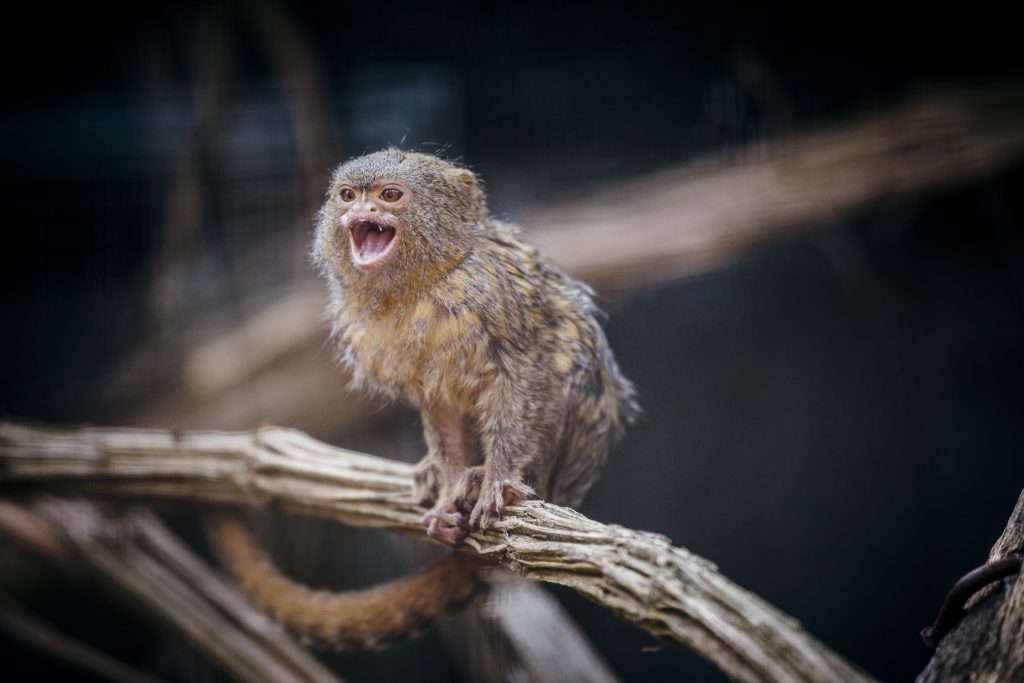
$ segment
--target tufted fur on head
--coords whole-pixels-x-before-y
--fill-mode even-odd
[[[483,235],[494,229],[480,182],[472,171],[431,155],[392,148],[352,159],[339,166],[334,172],[324,205],[319,211],[312,261],[333,285],[350,291],[367,308],[383,313],[392,306],[408,300],[435,282],[478,246]],[[347,208],[338,195],[343,186],[366,192],[387,184],[400,184],[410,195],[391,214],[399,228],[400,251],[394,264],[377,272],[362,272],[352,262],[350,241],[345,233],[342,220]]]

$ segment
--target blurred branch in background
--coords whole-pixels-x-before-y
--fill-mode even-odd
[[[109,592],[125,599],[134,609],[158,620],[240,681],[327,682],[339,680],[313,657],[214,573],[149,512],[137,511],[114,515],[103,513],[98,506],[86,501],[43,500],[28,507],[0,501],[0,533],[8,540],[66,571],[73,569],[97,580]],[[53,644],[41,646],[54,650]]]
[[[901,195],[931,192],[982,179],[1024,156],[1024,82],[1012,81],[981,87],[949,90],[916,99],[893,109],[816,132],[788,135],[751,148],[741,155],[750,159],[738,164],[726,158],[713,158],[634,181],[622,182],[583,201],[541,210],[525,219],[529,226],[553,226],[533,234],[534,241],[566,269],[593,283],[609,283],[622,290],[718,268],[761,241],[784,237],[876,201]]]
[[[276,74],[292,125],[301,168],[297,178],[290,183],[298,188],[292,221],[302,225],[315,210],[322,194],[323,178],[337,152],[329,131],[330,106],[307,41],[287,9],[273,0],[261,0],[242,7],[234,3],[215,3],[203,9],[200,20],[193,84],[193,127],[179,156],[166,203],[153,285],[157,288],[152,300],[157,309],[171,298],[166,293],[174,287],[175,271],[191,250],[196,250],[203,231],[223,230],[224,215],[225,147],[229,131],[227,117],[240,93],[231,92],[241,54],[240,30],[248,24],[258,47]],[[237,274],[241,264],[234,262],[224,264],[234,275],[231,284],[238,289],[244,286]]]
[[[216,158],[217,141],[222,138],[226,99],[229,93],[227,86],[231,42],[222,6],[211,6],[203,16],[199,32],[192,111],[193,125],[186,144],[179,154],[176,168],[173,172],[160,232],[159,259],[155,265],[156,274],[151,283],[159,288],[168,286],[163,282],[173,264],[195,247],[206,213],[211,211],[211,199],[207,195],[211,190],[212,165]],[[165,297],[155,295],[154,302],[163,301]]]
[[[591,643],[557,600],[537,584],[523,580],[503,571],[492,571],[485,578],[489,585],[485,601],[478,609],[467,609],[439,624],[445,644],[458,659],[465,672],[465,679],[472,681],[507,681],[543,683],[561,683],[569,680],[584,683],[614,683],[620,680],[609,666],[601,652]]]
[[[267,428],[251,433],[174,433],[156,430],[44,429],[0,422],[0,458],[6,486],[43,487],[51,494],[63,487],[72,492],[225,503],[271,505],[288,513],[324,516],[349,524],[390,530],[426,540],[420,520],[426,510],[413,502],[410,465],[328,446],[294,430]],[[466,547],[528,578],[567,586],[660,639],[677,643],[708,659],[735,680],[757,683],[768,681],[867,681],[872,680],[805,632],[796,621],[722,576],[710,562],[672,545],[664,536],[596,523],[571,510],[538,501],[511,510],[489,530],[473,532]]]
[[[194,280],[203,232],[224,231],[223,221],[246,219],[227,215],[232,208],[240,213],[240,207],[222,205],[230,194],[225,186],[226,118],[240,95],[229,88],[243,55],[240,32],[246,28],[279,82],[293,129],[301,171],[282,194],[297,193],[288,222],[304,227],[319,204],[325,177],[339,150],[329,130],[330,102],[307,38],[287,7],[274,0],[261,0],[244,7],[232,2],[213,4],[201,10],[193,82],[193,124],[174,171],[163,215],[160,246],[150,287],[154,289],[150,301],[158,333],[122,363],[121,374],[134,387],[153,385],[169,367],[181,367],[182,379],[173,392],[146,392],[140,406],[133,396],[112,401],[129,421],[220,424],[224,425],[251,424],[253,413],[275,413],[285,405],[346,405],[334,385],[315,392],[324,363],[317,353],[320,341],[306,329],[315,322],[323,308],[321,292],[310,286],[252,315],[253,294],[244,274],[261,268],[237,253],[218,262],[217,269],[233,294],[225,307],[251,323],[232,330],[191,354],[192,342],[167,302],[189,298],[185,284]],[[271,244],[274,262],[296,260],[302,270],[305,264],[305,244],[298,250]],[[293,359],[286,371],[256,380],[253,374],[298,351],[306,360]],[[250,400],[255,393],[265,401],[242,400],[231,389],[246,385]],[[296,418],[306,411],[300,406]]]
[[[61,660],[81,670],[92,674],[99,679],[119,683],[158,683],[158,679],[133,669],[83,643],[74,640],[62,634],[48,624],[35,617],[5,597],[0,602],[0,632],[44,654]],[[6,520],[0,520],[1,530]],[[4,516],[5,510],[0,509],[0,516]]]
[[[251,22],[261,48],[267,55],[283,86],[295,128],[300,157],[303,164],[302,175],[303,189],[300,213],[304,217],[318,206],[324,191],[324,174],[340,152],[329,130],[330,113],[329,100],[316,61],[310,53],[308,42],[284,4],[273,0],[259,0],[242,4],[245,9],[241,14]]]

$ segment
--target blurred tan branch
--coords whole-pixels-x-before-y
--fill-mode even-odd
[[[353,525],[382,528],[426,539],[419,521],[425,511],[412,500],[410,465],[328,446],[292,429],[268,428],[249,433],[192,432],[187,433],[147,430],[33,428],[11,423],[0,423],[0,480],[6,488],[24,487],[69,492],[271,506],[291,513],[324,516]],[[492,530],[470,534],[466,549],[492,559],[523,577],[568,586],[656,637],[683,645],[706,657],[734,679],[744,681],[864,681],[871,680],[804,631],[797,622],[721,575],[711,563],[671,544],[664,536],[596,523],[571,510],[539,501],[513,508]]]
[[[611,669],[600,652],[556,599],[538,584],[518,578],[505,571],[494,571],[484,574],[489,586],[485,601],[476,603],[439,625],[445,644],[453,654],[466,680],[503,682],[560,683],[571,681],[582,683],[616,683],[620,680]]]
[[[938,190],[985,178],[1024,156],[1024,81],[1010,81],[982,87],[952,89],[924,96],[897,107],[809,133],[797,133],[762,143],[742,152],[743,162],[717,157],[616,185],[581,201],[539,210],[525,222],[532,226],[551,226],[531,235],[541,248],[569,271],[596,283],[611,281],[624,288],[716,268],[762,240],[789,235],[881,199]]]
[[[262,51],[267,55],[281,82],[294,125],[296,139],[302,161],[303,201],[300,214],[305,215],[322,201],[324,174],[330,166],[331,160],[336,151],[331,134],[329,101],[320,69],[309,47],[308,40],[286,3],[276,0],[259,0],[243,4],[246,10],[239,14],[251,24]]]
[[[0,536],[62,568],[97,578],[107,591],[124,597],[133,608],[160,622],[239,680],[255,683],[271,680],[287,683],[329,683],[337,678],[215,573],[156,518],[143,510],[114,515],[104,513],[98,506],[85,500],[69,501],[49,499],[34,503],[31,507],[0,500]],[[53,641],[41,644],[53,650]]]

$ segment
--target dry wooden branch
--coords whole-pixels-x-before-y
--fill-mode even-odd
[[[286,683],[329,683],[339,679],[213,572],[153,516],[141,510],[110,516],[88,501],[44,500],[29,508],[0,502],[0,534],[17,542],[22,548],[99,579],[107,590],[127,598],[129,604],[168,626],[238,680],[259,683],[270,680]]]
[[[971,602],[968,614],[941,642],[928,666],[917,679],[917,683],[987,682],[1018,681],[1024,680],[1024,570],[1017,575],[999,582],[980,592]],[[1024,493],[1023,491],[1003,533],[991,550],[989,562],[1024,553]]]
[[[412,500],[410,465],[331,447],[292,429],[266,428],[250,433],[174,433],[152,430],[34,428],[5,422],[0,425],[0,481],[8,491],[21,486],[109,495],[156,497],[271,506],[293,513],[330,517],[352,525],[382,528],[426,538],[418,519],[425,511]],[[566,585],[657,637],[681,644],[709,659],[734,679],[744,681],[866,681],[870,679],[804,631],[797,622],[721,575],[711,563],[671,544],[664,536],[597,523],[569,509],[537,501],[511,508],[502,521],[487,531],[470,534],[466,549],[491,558],[526,578]]]

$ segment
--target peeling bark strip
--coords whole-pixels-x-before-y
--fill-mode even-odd
[[[251,433],[186,432],[147,430],[37,428],[0,422],[0,486],[9,491],[16,489],[170,498],[273,507],[291,513],[329,517],[351,525],[381,528],[427,539],[419,520],[425,511],[411,497],[411,465],[332,447],[294,430],[267,427]],[[470,534],[466,549],[491,558],[525,578],[568,586],[647,632],[696,651],[738,681],[867,681],[872,680],[804,631],[796,621],[722,576],[712,563],[673,545],[665,536],[595,522],[569,509],[538,501],[510,508],[504,519],[487,531]]]
[[[926,646],[933,649],[945,634],[962,619],[966,612],[966,603],[979,591],[1000,580],[1017,574],[1022,565],[1022,557],[1008,557],[988,563],[969,572],[956,583],[947,596],[933,625],[922,630],[921,634]]]
[[[939,643],[930,663],[918,678],[916,683],[1000,683],[1012,681],[1024,681],[1024,571],[981,590],[968,602],[966,615]],[[1004,531],[989,553],[989,564],[995,564],[1024,552],[1024,492],[1022,492]]]

